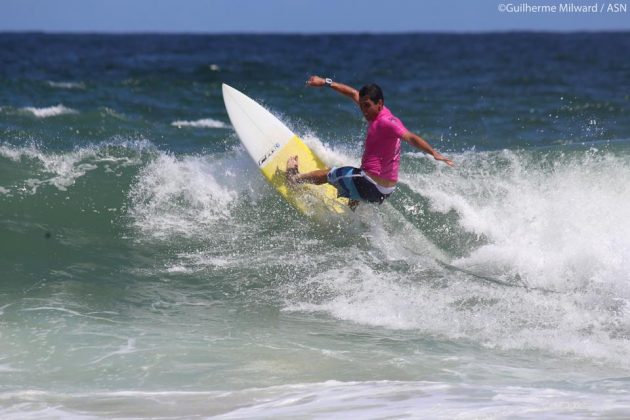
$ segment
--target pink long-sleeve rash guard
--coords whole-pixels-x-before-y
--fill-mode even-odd
[[[375,175],[381,178],[397,182],[400,162],[401,142],[401,138],[407,130],[400,120],[392,114],[388,108],[384,107],[373,121],[369,122],[363,155],[362,159],[361,168],[369,174]]]

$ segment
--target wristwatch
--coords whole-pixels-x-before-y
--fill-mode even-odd
[[[328,87],[332,87],[333,80],[330,78],[326,78],[325,81],[325,85],[330,86]]]

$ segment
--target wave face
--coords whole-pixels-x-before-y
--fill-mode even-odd
[[[630,404],[630,220],[630,124],[626,117],[630,44],[627,34],[548,34],[279,37],[131,36],[0,34],[0,108],[0,416],[4,418],[81,417],[324,417],[439,417],[623,417]],[[352,104],[329,91],[304,90],[302,76],[309,68],[323,68],[338,80],[357,86],[374,79],[384,87],[389,109],[457,164],[452,169],[404,146],[398,190],[382,205],[361,205],[348,219],[310,220],[301,216],[268,185],[236,138],[223,107],[220,86],[224,81],[252,95],[296,132],[328,165],[359,164],[365,123]],[[328,53],[304,56],[304,43]],[[369,52],[376,50],[386,55],[375,60]],[[435,66],[416,62],[421,55]]]

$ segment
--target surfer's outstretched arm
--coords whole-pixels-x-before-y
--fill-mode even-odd
[[[322,87],[328,85],[334,90],[349,98],[354,101],[358,106],[359,102],[359,91],[350,86],[337,82],[333,81],[330,79],[325,79],[315,75],[310,77],[306,84],[312,87]]]
[[[454,164],[450,159],[443,156],[438,152],[434,150],[428,142],[419,136],[408,130],[401,138],[406,141],[415,147],[432,156],[437,160],[445,162],[445,163],[453,168]]]

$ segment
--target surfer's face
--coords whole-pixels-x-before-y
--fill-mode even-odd
[[[375,104],[368,96],[364,96],[360,98],[359,103],[362,113],[367,121],[373,121],[381,111],[383,107],[383,102],[384,101],[380,100]]]

